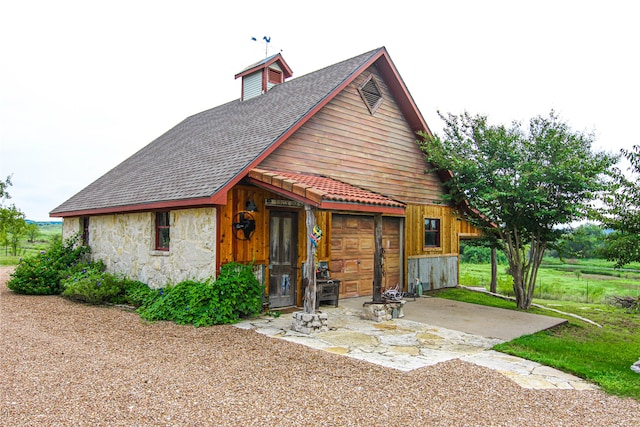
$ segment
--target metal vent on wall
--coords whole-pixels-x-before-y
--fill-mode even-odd
[[[359,88],[359,92],[372,115],[380,104],[382,100],[382,95],[377,83],[373,76],[370,76],[368,80]]]

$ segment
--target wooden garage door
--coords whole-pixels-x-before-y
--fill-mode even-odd
[[[373,291],[373,276],[375,247],[374,234],[374,218],[369,216],[333,214],[332,219],[331,242],[331,260],[330,269],[332,278],[341,280],[340,295],[344,297],[369,296]],[[401,259],[400,230],[401,218],[383,217],[383,247],[385,251],[385,259],[383,283],[383,287],[394,286],[400,282],[401,272]]]

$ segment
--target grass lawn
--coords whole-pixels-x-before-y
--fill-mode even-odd
[[[534,302],[565,312],[581,316],[600,324],[601,328],[568,316],[563,316],[554,312],[535,308],[529,311],[533,313],[566,318],[569,323],[550,330],[524,336],[496,346],[495,350],[532,360],[550,366],[586,379],[598,385],[607,392],[615,395],[634,398],[640,401],[640,375],[629,368],[640,358],[640,312],[631,313],[605,304],[589,304],[567,301],[534,300]],[[515,303],[488,295],[461,289],[447,289],[428,294],[434,296],[485,305],[517,310]]]
[[[610,295],[640,296],[640,266],[636,263],[624,269],[613,269],[613,263],[602,260],[572,260],[564,263],[556,259],[546,259],[539,271],[536,286],[535,297],[545,299],[595,303],[605,303]],[[460,284],[467,286],[478,286],[488,288],[490,279],[490,264],[478,264],[460,263]],[[498,290],[501,294],[513,296],[512,279],[506,272],[507,266],[501,265],[498,268]]]

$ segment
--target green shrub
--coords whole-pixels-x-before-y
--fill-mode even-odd
[[[137,310],[137,311],[143,319],[151,321],[160,320],[172,321],[179,324],[193,324],[197,326],[211,325],[215,323],[210,320],[214,311],[214,303],[213,292],[210,281],[197,282],[199,281],[186,280],[174,286],[169,286],[165,288],[154,291],[156,296],[149,300]]]
[[[262,285],[255,279],[250,266],[234,263],[230,263],[221,267],[220,274],[216,280],[195,281],[188,280],[155,292],[155,298],[147,300],[137,311],[143,319],[151,321],[158,320],[166,320],[175,322],[179,324],[192,324],[196,326],[207,326],[217,324],[235,323],[242,317],[257,315],[262,309]]]
[[[255,277],[252,270],[252,265],[244,265],[236,263],[229,263],[222,266],[218,277],[213,284],[221,300],[234,309],[240,317],[252,316],[260,313],[262,309],[262,300],[264,289]]]
[[[94,304],[115,303],[120,303],[124,302],[125,285],[123,281],[114,275],[104,271],[105,267],[101,261],[84,265],[81,270],[74,273],[61,281],[63,289],[62,296],[73,300]]]
[[[88,247],[80,245],[80,236],[77,235],[63,242],[59,241],[53,242],[49,249],[35,256],[23,259],[19,263],[7,284],[8,288],[18,293],[36,295],[47,295],[58,294],[62,291],[61,280],[65,277],[77,270],[79,264],[83,263],[89,251]]]
[[[479,246],[461,243],[460,248],[460,261],[465,263],[482,264],[491,262],[491,247]],[[508,263],[506,256],[501,250],[497,250],[496,256],[498,264],[503,265]]]
[[[497,285],[496,287],[497,293],[508,296],[514,296],[515,294],[513,286],[513,277],[506,275],[499,275],[497,278]]]
[[[124,296],[124,303],[128,304],[137,308],[145,307],[152,303],[159,295],[159,291],[151,288],[145,283],[128,279],[124,279],[124,285],[125,289]]]

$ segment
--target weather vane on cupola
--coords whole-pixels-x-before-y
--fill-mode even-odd
[[[265,42],[265,57],[269,56],[268,55],[268,50],[269,44],[271,41],[271,37],[267,36],[263,36],[262,40]],[[251,40],[253,41],[257,41],[257,39],[256,37],[252,37]]]

